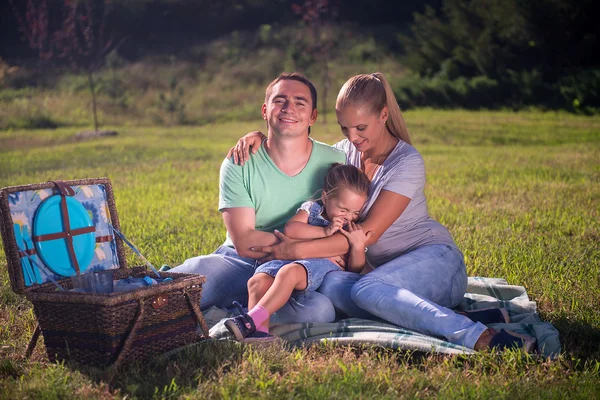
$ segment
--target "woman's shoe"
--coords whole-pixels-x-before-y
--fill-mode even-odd
[[[492,337],[489,346],[490,349],[504,350],[510,348],[515,349],[522,349],[529,353],[529,352],[533,351],[536,340],[531,337],[518,334],[514,332],[510,332],[503,329],[498,332],[492,330]]]
[[[460,313],[464,315],[470,319],[475,322],[479,322],[485,325],[496,323],[510,323],[510,318],[506,309],[502,308],[488,308],[486,309],[464,311]]]

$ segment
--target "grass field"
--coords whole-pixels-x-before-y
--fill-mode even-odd
[[[48,362],[40,344],[29,361],[22,357],[36,322],[29,302],[11,291],[4,257],[0,257],[0,398],[263,398],[410,398],[415,397],[472,398],[598,398],[600,386],[600,117],[585,117],[559,113],[513,112],[482,112],[415,110],[404,114],[415,144],[425,158],[428,181],[426,192],[431,215],[447,226],[466,256],[468,275],[504,277],[512,284],[525,286],[531,298],[536,301],[542,318],[554,324],[560,332],[563,354],[556,360],[545,360],[509,352],[504,354],[482,353],[470,357],[411,354],[367,347],[350,349],[328,345],[292,350],[280,348],[258,351],[231,343],[204,342],[191,351],[144,365],[133,365],[110,379],[103,371],[88,369],[78,371]],[[107,176],[112,180],[122,229],[153,263],[175,265],[188,257],[212,251],[224,240],[224,230],[217,206],[219,166],[226,151],[243,132],[263,127],[262,121],[168,128],[114,127],[120,134],[116,137],[78,142],[74,140],[75,129],[27,131],[0,131],[0,187],[53,180]],[[342,137],[334,122],[313,128],[313,137],[331,144]],[[139,263],[130,252],[129,262]]]

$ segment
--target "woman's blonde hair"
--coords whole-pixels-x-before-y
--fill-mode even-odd
[[[409,133],[406,127],[401,111],[394,94],[388,82],[382,73],[378,72],[371,74],[359,74],[349,79],[341,88],[336,101],[336,110],[341,110],[347,106],[361,107],[366,106],[370,108],[373,113],[380,113],[382,109],[386,106],[388,107],[389,116],[386,122],[386,127],[391,134],[407,143],[412,144]]]
[[[360,195],[368,196],[370,181],[366,175],[358,168],[352,165],[337,163],[333,163],[330,167],[326,175],[323,190],[327,199],[336,197],[344,189],[350,190]]]

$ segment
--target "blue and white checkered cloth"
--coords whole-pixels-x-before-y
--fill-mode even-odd
[[[350,318],[331,323],[301,323],[272,325],[270,332],[292,344],[300,346],[324,341],[350,345],[370,344],[395,349],[448,354],[472,354],[474,350],[433,337],[421,334],[390,324],[363,319]],[[537,352],[544,357],[556,357],[561,351],[558,332],[552,324],[542,321],[537,313],[536,303],[530,300],[524,287],[509,285],[506,280],[497,278],[469,277],[467,292],[463,300],[456,310],[461,311],[500,307],[507,310],[512,321],[507,324],[493,324],[489,326],[498,330],[502,328],[537,338]],[[226,339],[231,336],[223,324],[223,320],[233,315],[228,311],[214,307],[203,313],[210,330],[210,336],[217,339]]]

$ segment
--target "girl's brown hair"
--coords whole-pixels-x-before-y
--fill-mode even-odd
[[[326,198],[332,198],[337,196],[341,190],[347,189],[362,195],[368,195],[370,181],[366,175],[359,169],[354,166],[337,163],[333,163],[326,174],[323,190],[327,193],[325,193]]]
[[[362,74],[354,76],[347,81],[340,90],[336,103],[336,110],[340,110],[349,105],[357,107],[367,106],[375,113],[380,113],[382,109],[386,106],[388,107],[389,116],[386,122],[386,127],[391,134],[407,143],[412,144],[409,133],[407,129],[399,106],[393,92],[383,73],[377,72],[372,74]]]

